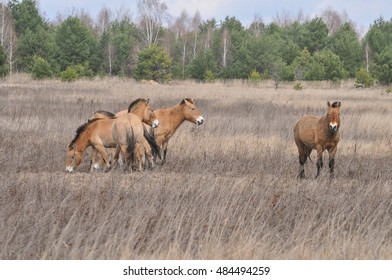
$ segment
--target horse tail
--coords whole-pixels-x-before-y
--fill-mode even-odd
[[[130,133],[127,129],[127,145],[128,159],[125,159],[129,161],[133,161],[133,160],[136,144],[135,138],[132,126],[131,129]]]
[[[145,126],[143,124],[144,136],[149,144],[152,150],[154,155],[158,155],[160,159],[162,159],[161,156],[160,148],[156,142],[156,141],[153,135],[150,134]]]

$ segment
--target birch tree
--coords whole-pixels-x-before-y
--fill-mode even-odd
[[[11,14],[8,7],[4,4],[0,3],[1,7],[0,8],[0,44],[3,48],[6,54],[9,73],[11,76],[13,71],[16,60],[16,55],[17,38]]]
[[[168,9],[167,5],[163,1],[162,3],[158,0],[139,0],[138,4],[139,24],[141,33],[141,37],[143,45],[146,48],[151,46],[157,44],[158,37],[164,22],[168,21],[171,18],[167,10]]]

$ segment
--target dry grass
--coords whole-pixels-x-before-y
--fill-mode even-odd
[[[36,82],[22,76],[17,76],[10,80],[0,82],[0,259],[392,259],[392,253],[392,95],[381,95],[382,89],[356,90],[349,85],[306,84],[303,91],[294,91],[290,83],[275,91],[270,81],[253,88],[241,83],[202,85],[189,82],[162,86],[142,85],[129,80],[113,79],[74,82],[70,84],[53,81]],[[139,97],[150,97],[154,107],[171,106],[185,97],[195,98],[206,120],[205,125],[199,127],[184,122],[169,144],[167,164],[148,172],[127,174],[117,171],[106,173],[87,173],[87,158],[74,175],[65,173],[65,148],[74,135],[76,128],[90,117],[95,109],[115,111],[126,108],[129,103]],[[307,180],[297,180],[298,164],[297,153],[292,134],[293,124],[304,114],[324,114],[327,100],[342,100],[342,138],[338,148],[335,179],[330,181],[326,167],[320,179],[313,179],[316,171],[315,161],[306,165]]]

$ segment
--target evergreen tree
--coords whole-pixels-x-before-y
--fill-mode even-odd
[[[8,5],[11,11],[12,16],[14,20],[16,32],[18,37],[18,54],[17,65],[22,70],[28,70],[32,64],[33,59],[35,55],[40,56],[49,61],[50,61],[54,53],[54,38],[48,24],[39,13],[36,0],[24,0],[20,1],[16,0],[11,0]]]
[[[159,82],[165,82],[170,80],[171,76],[169,72],[171,61],[166,53],[161,48],[156,45],[152,45],[151,47],[147,48],[139,53],[138,58],[138,62],[136,68],[134,72],[134,77],[136,80],[140,80],[144,79],[149,80],[153,80]]]
[[[3,47],[2,47],[0,43],[0,78],[4,78],[8,73],[8,72],[7,57]]]
[[[60,71],[64,71],[67,67],[77,65],[83,65],[90,68],[95,72],[97,72],[99,63],[98,56],[98,41],[95,36],[88,27],[75,17],[68,17],[59,27],[57,30],[55,39],[57,47],[57,61]]]
[[[363,52],[362,47],[358,39],[358,36],[352,27],[349,23],[345,23],[329,38],[328,47],[332,52],[339,56],[340,59],[343,63],[345,70],[349,73],[350,77],[354,77],[357,72],[361,66],[363,59]]]

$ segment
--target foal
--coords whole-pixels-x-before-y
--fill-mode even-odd
[[[340,125],[340,112],[341,102],[335,102],[331,105],[328,100],[328,110],[326,115],[321,117],[311,115],[307,115],[301,118],[296,124],[294,128],[294,138],[298,149],[299,157],[300,169],[298,177],[303,178],[305,177],[304,166],[313,149],[317,150],[317,171],[316,178],[320,175],[320,171],[323,165],[323,161],[322,156],[324,151],[327,150],[329,154],[329,165],[331,178],[334,176],[335,155],[337,151],[337,145],[340,139],[340,135],[339,131]]]

